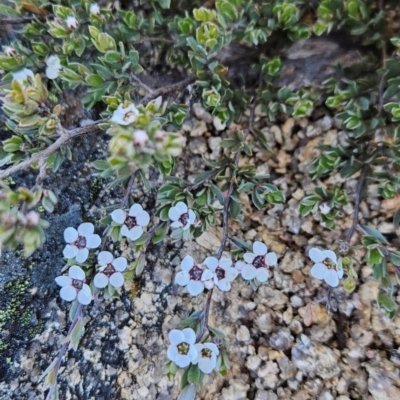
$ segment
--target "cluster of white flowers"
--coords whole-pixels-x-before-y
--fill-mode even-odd
[[[240,261],[236,262],[235,266],[237,270],[241,273],[243,279],[250,281],[256,278],[260,282],[266,282],[269,277],[269,267],[277,265],[277,255],[273,252],[268,253],[268,249],[266,245],[262,242],[256,241],[253,245],[253,253],[244,253],[244,262]]]
[[[45,72],[48,79],[56,79],[59,75],[59,73],[62,67],[60,61],[59,57],[56,55],[52,55],[47,58],[46,63],[47,67]]]
[[[150,221],[150,217],[148,213],[143,210],[142,206],[138,204],[135,204],[130,207],[129,213],[128,213],[121,209],[117,209],[112,212],[111,217],[113,221],[117,224],[121,226],[121,235],[126,237],[133,241],[134,241],[141,237],[143,233],[143,228],[147,226]]]
[[[192,364],[198,364],[199,369],[204,373],[210,373],[217,366],[217,357],[219,354],[219,348],[213,343],[196,343],[196,335],[192,328],[186,328],[181,331],[174,328],[169,334],[169,339],[171,343],[167,351],[168,358],[181,368],[185,368]]]
[[[321,250],[317,248],[311,248],[309,252],[309,256],[314,263],[315,263],[311,269],[310,273],[313,277],[318,279],[323,280],[331,287],[336,287],[339,285],[339,281],[343,276],[343,270],[338,264],[336,255],[333,251],[329,250]]]
[[[96,3],[92,3],[90,6],[90,10],[89,8],[90,13],[96,15],[100,14],[100,8],[98,4]]]
[[[191,256],[187,255],[181,262],[181,267],[182,271],[178,272],[175,278],[175,281],[178,285],[186,287],[188,291],[192,296],[196,296],[202,293],[206,289],[211,289],[216,285],[221,291],[229,291],[231,287],[231,282],[235,279],[238,274],[237,270],[231,267],[233,261],[227,258],[222,258],[219,260],[215,257],[207,257],[204,262],[205,267],[197,263]]]

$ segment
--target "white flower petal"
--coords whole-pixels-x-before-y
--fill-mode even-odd
[[[183,342],[185,338],[184,333],[183,335],[182,331],[175,329],[174,329],[169,332],[169,338],[171,345],[173,345],[175,346]]]
[[[74,257],[78,254],[78,249],[76,246],[72,245],[66,245],[63,251],[63,256],[68,259],[76,258]]]
[[[79,235],[86,237],[88,237],[94,233],[94,225],[91,223],[83,223],[78,227],[78,231]]]
[[[276,253],[272,252],[270,253],[268,253],[265,257],[265,261],[268,266],[273,266],[277,265],[277,257]]]
[[[189,355],[182,355],[178,353],[178,354],[175,358],[174,362],[181,368],[186,368],[190,363],[191,362],[189,357],[187,356]]]
[[[337,274],[339,279],[343,278],[344,272],[342,268],[341,269],[337,268]]]
[[[76,298],[77,294],[77,292],[75,288],[69,285],[61,288],[60,292],[60,296],[63,300],[68,301],[72,301]]]
[[[219,266],[224,269],[228,268],[232,266],[232,260],[229,258],[222,257],[219,261]]]
[[[204,283],[200,281],[198,281],[190,280],[188,284],[187,285],[187,289],[189,293],[193,296],[197,296],[198,295],[204,291]]]
[[[245,265],[248,265],[245,262],[241,261],[237,261],[235,265],[235,268],[239,271],[241,271]]]
[[[169,210],[168,215],[169,219],[173,221],[176,221],[181,217],[181,213],[175,208],[177,207],[171,207]]]
[[[207,357],[202,357],[198,362],[199,369],[204,373],[210,373],[215,367],[215,361],[213,364],[212,359],[211,359]]]
[[[70,278],[83,281],[85,278],[85,272],[78,266],[74,265],[69,268],[69,276]]]
[[[13,72],[13,79],[17,80],[21,85],[23,85],[29,81],[30,79],[32,83],[34,80],[34,75],[32,71],[26,68],[23,68],[23,69],[17,72]]]
[[[90,288],[87,284],[84,284],[82,288],[79,292],[77,296],[79,303],[81,303],[83,305],[89,305],[92,300],[92,294]]]
[[[214,286],[214,281],[211,279],[204,281],[204,284],[205,288],[209,290],[213,288]]]
[[[107,251],[101,251],[98,255],[98,264],[101,266],[103,266],[107,264],[112,263],[114,258],[113,257],[112,253],[111,253]]]
[[[89,248],[94,249],[100,246],[101,242],[101,239],[99,235],[95,234],[94,234],[87,237],[86,246]]]
[[[196,216],[194,212],[192,211],[194,210],[189,209],[188,213],[189,215],[189,221],[191,225],[195,222],[196,218]]]
[[[78,263],[82,263],[86,261],[88,257],[89,253],[89,250],[86,248],[82,249],[78,249],[78,250],[77,254],[75,258]]]
[[[204,262],[204,263],[210,270],[214,272],[216,268],[217,268],[219,263],[218,264],[218,259],[215,257],[207,257]]]
[[[246,263],[251,264],[252,264],[252,263],[256,257],[256,255],[252,253],[245,253],[243,257]]]
[[[124,282],[124,275],[120,272],[115,272],[110,276],[109,281],[113,287],[114,286],[116,288],[123,286]]]
[[[322,251],[317,248],[311,248],[309,252],[309,255],[310,259],[316,263],[318,263],[322,262],[325,258],[325,257]]]
[[[191,361],[192,362],[197,359],[198,353],[198,352],[194,344],[191,344],[187,355]]]
[[[337,287],[339,283],[339,279],[337,273],[334,269],[330,269],[328,270],[327,270],[324,276],[324,279],[326,283],[332,287]]]
[[[259,282],[265,282],[267,281],[269,277],[269,273],[267,269],[265,268],[258,268],[257,270],[256,277]]]
[[[175,221],[171,223],[171,227],[174,228],[178,228],[183,227],[183,224],[182,223],[178,221]]]
[[[115,209],[111,214],[111,216],[112,220],[118,224],[123,224],[125,220],[127,215],[125,211],[121,209]]]
[[[112,263],[116,271],[122,272],[126,270],[127,266],[127,261],[125,257],[117,257]]]
[[[64,230],[64,239],[66,242],[67,243],[73,243],[78,237],[78,232],[75,228],[69,227]]]
[[[215,283],[220,290],[223,291],[228,291],[232,288],[231,287],[230,281],[225,278],[220,280],[215,282]]]
[[[150,221],[150,217],[148,213],[145,211],[141,211],[136,217],[137,224],[144,227],[148,225]]]
[[[129,237],[129,232],[130,232],[127,226],[125,225],[123,225],[120,232],[122,236]]]
[[[60,70],[61,69],[56,69],[52,67],[48,66],[49,67],[46,67],[45,73],[47,77],[47,78],[52,80],[57,78],[59,76]]]
[[[46,61],[46,65],[51,68],[60,70],[62,68],[59,57],[56,55],[52,55],[48,57]]]
[[[177,210],[181,215],[186,213],[188,212],[188,208],[186,204],[182,202],[178,202],[175,206],[175,207]]]
[[[324,279],[325,274],[328,269],[327,268],[325,264],[321,263],[316,263],[318,264],[314,264],[314,265],[311,269],[310,274],[315,278],[320,279]]]
[[[175,359],[179,353],[176,345],[171,345],[168,347],[167,354],[168,358],[172,361],[173,361],[174,363]]]
[[[190,221],[188,220],[185,226],[183,226],[183,229],[184,231],[189,229],[191,225]]]
[[[213,278],[214,274],[210,269],[205,269],[202,274],[201,279],[203,281],[205,281]]]
[[[322,251],[322,252],[325,258],[329,258],[331,260],[336,264],[337,262],[337,257],[335,253],[331,250],[326,250]]]
[[[143,230],[141,226],[136,226],[129,231],[129,236],[127,237],[133,241],[137,240],[138,239],[142,236],[143,232]]]
[[[178,285],[182,286],[186,286],[189,283],[190,277],[189,273],[186,271],[181,271],[177,273],[175,277],[175,281]]]
[[[195,261],[194,260],[190,255],[186,255],[182,261],[181,262],[181,269],[184,271],[188,271],[195,265]]]
[[[109,280],[107,276],[103,273],[99,272],[101,273],[97,273],[94,278],[93,281],[94,286],[100,289],[101,289],[107,286],[109,282]]]
[[[58,285],[63,286],[71,285],[72,281],[72,279],[68,276],[63,275],[63,276],[56,277],[55,280]]]
[[[194,345],[194,344],[196,340],[196,335],[193,329],[190,328],[186,328],[182,330],[185,340],[184,341],[190,345]]]
[[[253,251],[255,255],[263,255],[267,254],[268,250],[267,246],[263,243],[259,241],[257,241],[253,243]]]
[[[195,347],[197,351],[197,355],[196,359],[192,361],[193,364],[197,364],[197,363],[201,357],[201,351],[206,347],[201,343],[197,343],[193,346]]]
[[[239,273],[239,271],[237,269],[233,268],[228,268],[226,269],[225,270],[225,278],[229,280],[229,281],[233,281],[237,276]]]
[[[246,264],[243,268],[241,272],[243,279],[247,280],[251,280],[255,278],[257,273],[257,269],[252,265],[248,264]]]
[[[129,216],[135,217],[144,211],[141,205],[139,204],[133,204],[130,209],[129,212]]]

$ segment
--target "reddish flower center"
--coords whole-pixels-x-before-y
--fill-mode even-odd
[[[136,218],[131,216],[127,216],[124,223],[128,228],[128,229],[132,229],[133,227],[137,226],[137,222]]]
[[[180,222],[181,222],[183,226],[187,226],[186,225],[189,219],[189,214],[187,213],[183,213],[185,214],[182,214],[178,220]]]
[[[217,275],[218,280],[224,279],[225,277],[226,271],[222,268],[218,266],[215,271],[216,277]]]
[[[83,236],[78,236],[77,240],[73,243],[78,249],[82,249],[86,248],[86,238]]]
[[[257,256],[253,261],[253,266],[258,269],[259,268],[268,268],[268,266],[265,262],[265,257],[263,256]]]
[[[198,266],[196,265],[194,265],[189,272],[189,275],[191,280],[200,281],[204,270]]]
[[[114,267],[112,264],[107,264],[106,268],[101,272],[103,273],[108,277],[109,277],[116,272],[115,268]]]
[[[72,285],[76,290],[80,291],[82,289],[83,285],[83,281],[75,279],[72,280]]]

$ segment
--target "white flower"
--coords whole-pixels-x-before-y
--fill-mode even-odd
[[[68,28],[71,29],[76,29],[78,25],[78,22],[75,16],[68,16],[66,20],[65,19]]]
[[[113,113],[113,115],[111,119],[112,122],[122,125],[129,125],[136,121],[137,118],[139,114],[139,112],[133,104],[131,104],[127,107],[125,109],[121,103]]]
[[[148,104],[148,105],[150,104],[154,104],[157,109],[159,109],[161,107],[162,103],[162,96],[159,96],[155,99],[151,100]]]
[[[46,70],[46,74],[47,78],[52,79],[56,79],[59,75],[60,69],[62,68],[59,57],[56,55],[52,55],[47,58],[46,63],[47,67]]]
[[[198,354],[197,359],[193,361],[193,364],[198,364],[199,369],[204,373],[210,373],[216,367],[217,357],[219,353],[219,349],[215,344],[211,343],[199,343],[195,345]]]
[[[269,276],[268,268],[277,264],[277,257],[274,252],[268,253],[268,249],[266,245],[262,242],[256,241],[253,245],[253,253],[245,253],[244,258],[245,262],[239,261],[235,264],[236,269],[240,271],[243,279],[247,280],[251,280],[255,278],[260,282],[265,282],[268,280]]]
[[[149,214],[143,210],[142,206],[138,204],[133,204],[128,213],[121,209],[114,210],[111,215],[113,221],[122,226],[121,230],[121,234],[126,237],[133,241],[141,237],[143,233],[143,227],[145,227],[149,224],[150,218]]]
[[[67,243],[70,243],[63,249],[63,254],[65,258],[70,259],[75,258],[77,262],[82,263],[86,261],[88,257],[89,253],[89,249],[93,249],[98,247],[101,242],[100,236],[94,233],[94,228],[93,224],[89,223],[82,223],[77,229],[70,227],[64,230],[64,238]]]
[[[25,68],[21,70],[13,73],[13,79],[17,80],[21,85],[25,85],[26,83],[30,84],[34,79],[34,75],[32,71],[26,68]]]
[[[127,267],[127,260],[123,257],[119,257],[114,259],[112,254],[107,251],[103,251],[98,254],[98,262],[100,266],[99,271],[94,277],[93,284],[98,288],[102,288],[106,287],[109,283],[116,288],[118,288],[122,286],[124,282],[124,277],[122,273]]]
[[[182,202],[178,202],[175,206],[170,208],[168,215],[173,222],[170,226],[174,228],[178,228],[182,227],[184,231],[185,230],[189,229],[192,224],[194,224],[196,217],[194,212],[188,208],[186,204]]]
[[[195,344],[196,339],[196,335],[192,328],[186,328],[181,331],[174,328],[169,334],[169,339],[171,344],[168,348],[167,352],[168,358],[181,368],[185,368],[197,358],[198,353]]]
[[[195,296],[203,292],[205,288],[210,289],[213,287],[213,283],[212,279],[214,275],[211,270],[206,269],[196,264],[195,260],[190,256],[188,255],[182,260],[181,265],[182,271],[178,272],[175,278],[176,283],[181,286],[186,286],[189,293],[193,296]]]
[[[134,132],[133,137],[134,145],[145,146],[149,139],[147,132],[143,130],[138,130]]]
[[[204,262],[207,267],[214,273],[214,282],[217,287],[222,291],[229,291],[231,288],[231,282],[237,277],[238,273],[236,269],[231,267],[232,265],[232,259],[222,257],[219,261],[216,257],[207,257]]]
[[[327,203],[324,202],[320,204],[319,208],[321,213],[324,214],[328,214],[330,212],[331,208],[332,207],[329,207]]]
[[[9,46],[4,46],[3,49],[4,53],[8,56],[11,57],[15,57],[16,55],[16,51],[13,47]]]
[[[96,14],[96,15],[100,13],[100,8],[98,4],[96,3],[92,3],[90,6],[90,13],[92,14]]]
[[[92,295],[90,287],[85,283],[86,278],[85,273],[79,266],[74,265],[69,268],[68,276],[63,275],[55,278],[57,284],[61,286],[60,295],[61,298],[66,301],[73,301],[76,297],[79,302],[84,305],[88,305],[92,299]]]
[[[329,250],[324,250],[322,251],[317,248],[311,248],[309,252],[309,256],[314,263],[315,263],[311,269],[310,274],[315,278],[323,280],[332,287],[337,287],[339,283],[339,279],[343,278],[343,270],[338,268],[337,263],[337,259],[336,255],[333,251]]]

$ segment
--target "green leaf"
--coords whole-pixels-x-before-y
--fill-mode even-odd
[[[229,206],[229,213],[232,219],[237,219],[241,209],[241,204],[233,199],[231,199]]]
[[[362,225],[360,225],[363,230],[367,232],[367,234],[368,234],[375,237],[378,241],[384,244],[388,244],[388,243],[384,237],[379,231],[374,228]]]
[[[196,394],[196,385],[194,384],[190,384],[185,387],[178,397],[177,400],[195,400]],[[182,376],[182,380],[183,382],[183,378]],[[187,369],[185,372],[186,373]]]
[[[19,17],[20,15],[12,8],[8,6],[0,4],[0,15],[4,15],[8,17]]]
[[[168,224],[163,224],[163,226],[157,229],[152,239],[152,243],[155,244],[159,243],[159,242],[163,241],[167,233],[169,227]]]
[[[208,330],[213,333],[213,335],[220,339],[224,339],[225,335],[220,331],[210,326],[208,326]]]
[[[198,366],[199,365],[194,365],[192,364],[189,369],[188,376],[188,382],[197,384],[200,386],[202,382],[201,381],[202,375],[201,377],[201,372]]]
[[[83,335],[84,331],[84,326],[82,318],[80,318],[73,329],[70,336],[70,341],[69,348],[71,348],[75,350],[77,350],[79,343],[80,340]]]
[[[211,183],[211,188],[214,193],[216,196],[218,200],[221,205],[224,205],[225,201],[225,199],[222,192],[216,185],[212,184]]]
[[[386,309],[386,311],[391,312],[395,310],[395,304],[392,298],[388,296],[389,295],[382,293],[380,293],[379,292],[377,301],[380,306]]]

